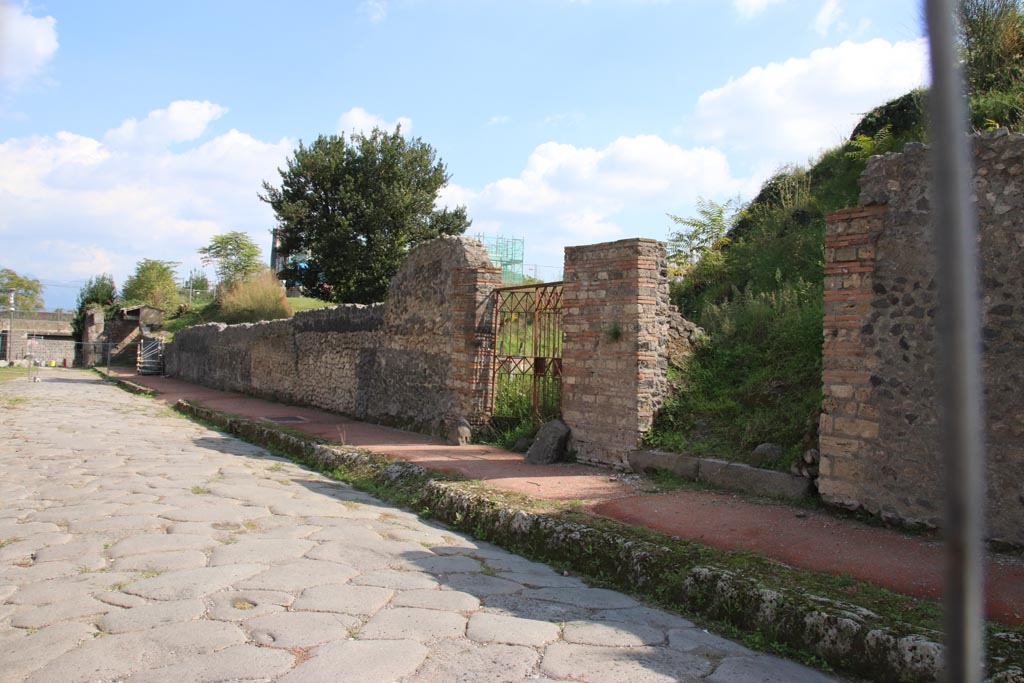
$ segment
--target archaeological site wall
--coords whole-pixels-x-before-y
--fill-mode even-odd
[[[433,240],[412,251],[391,283],[387,302],[368,306],[347,305],[298,313],[291,319],[239,325],[208,324],[179,331],[165,353],[167,374],[204,385],[318,407],[358,418],[442,434],[461,417],[477,423],[485,419],[488,372],[490,319],[487,304],[492,289],[500,284],[500,269],[493,268],[483,248],[474,241],[455,237]]]
[[[889,518],[940,526],[944,498],[940,446],[942,418],[937,403],[936,269],[932,233],[932,203],[928,149],[921,145],[908,145],[904,153],[872,158],[861,180],[861,207],[831,213],[827,220],[823,387],[824,395],[820,431],[821,462],[819,488],[824,499],[842,506],[865,509]],[[980,232],[985,392],[987,415],[988,530],[991,538],[1024,545],[1024,264],[1024,137],[1002,130],[973,137],[974,180]]]

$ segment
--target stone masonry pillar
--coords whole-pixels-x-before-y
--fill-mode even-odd
[[[625,467],[628,451],[635,449],[650,425],[666,394],[670,311],[665,245],[654,240],[637,238],[593,245],[566,248],[563,291],[562,418],[572,431],[572,446],[578,460]]]

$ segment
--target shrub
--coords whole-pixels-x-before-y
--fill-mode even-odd
[[[254,322],[291,317],[292,311],[283,288],[272,271],[265,269],[240,281],[226,291],[221,298],[219,309],[211,318],[221,322],[232,323]]]

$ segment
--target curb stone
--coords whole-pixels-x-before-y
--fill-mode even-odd
[[[936,632],[912,633],[902,624],[888,623],[864,608],[780,587],[765,588],[738,573],[714,566],[681,567],[680,555],[667,545],[635,540],[587,524],[559,519],[549,514],[529,511],[469,489],[464,483],[441,479],[421,466],[350,447],[325,445],[309,437],[297,436],[251,420],[229,416],[183,399],[174,406],[178,411],[220,427],[245,440],[282,451],[321,471],[347,470],[357,471],[385,490],[415,501],[415,508],[456,528],[541,560],[557,560],[586,575],[599,576],[620,588],[660,598],[692,612],[816,655],[833,668],[879,682],[928,683],[945,680],[944,649]],[[1024,676],[1016,662],[1005,662],[1011,666],[987,679],[991,683],[1024,683]]]

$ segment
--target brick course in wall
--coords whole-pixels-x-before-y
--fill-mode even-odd
[[[825,254],[823,409],[820,425],[821,462],[819,488],[824,500],[850,508],[863,508],[891,519],[940,527],[943,505],[941,447],[942,427],[937,400],[937,277],[932,240],[929,152],[921,145],[909,145],[904,153],[872,158],[862,179],[861,207],[828,215]],[[1001,131],[974,137],[975,180],[981,251],[984,366],[987,415],[988,530],[991,538],[1024,546],[1024,267],[1024,137]]]
[[[666,396],[668,359],[680,337],[682,318],[670,305],[665,244],[650,239],[631,239],[565,249],[563,300],[562,418],[572,430],[572,444],[578,460],[625,467],[627,452],[636,448]]]

